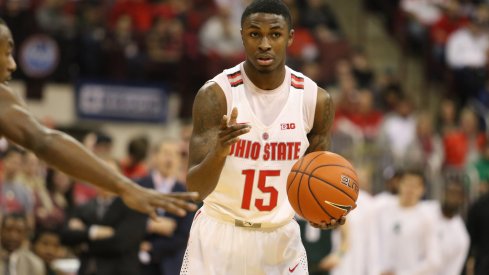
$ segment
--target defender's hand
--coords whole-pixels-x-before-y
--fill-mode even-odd
[[[187,201],[196,200],[198,197],[198,193],[194,192],[184,192],[163,194],[151,189],[141,187],[136,184],[132,184],[126,188],[120,195],[125,204],[129,207],[135,210],[149,215],[152,219],[156,219],[158,216],[156,211],[158,208],[163,209],[168,212],[180,216],[185,216],[188,211],[195,211],[198,207],[194,204]]]
[[[231,113],[230,118],[226,115],[222,116],[221,124],[219,128],[217,147],[216,150],[223,156],[227,156],[230,152],[231,146],[239,141],[240,136],[249,132],[252,127],[248,124],[242,123],[237,123],[238,111],[236,107],[234,107]]]
[[[334,229],[344,224],[346,220],[345,216],[341,216],[340,220],[331,219],[330,223],[325,223],[318,224],[310,222],[309,221],[310,225],[316,228],[323,229],[323,230]]]

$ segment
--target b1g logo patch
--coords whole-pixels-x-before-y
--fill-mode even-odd
[[[295,123],[282,123],[281,126],[281,130],[291,130],[296,128],[296,127]]]

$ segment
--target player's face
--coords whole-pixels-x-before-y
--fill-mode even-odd
[[[448,208],[449,210],[456,211],[463,205],[464,201],[464,191],[462,187],[462,186],[454,184],[448,184],[445,191],[444,202],[444,207]]]
[[[264,72],[271,72],[285,65],[286,52],[287,48],[293,42],[293,30],[290,30],[286,21],[283,16],[274,14],[262,13],[255,13],[247,17],[244,21],[242,27],[241,34],[247,60],[257,71]]]
[[[400,181],[399,190],[399,196],[401,201],[408,205],[414,205],[418,203],[421,199],[424,193],[424,186],[423,179],[416,175],[406,174],[408,175],[403,176]]]
[[[16,70],[16,64],[13,57],[14,44],[10,30],[4,25],[0,25],[0,83],[8,82],[12,77],[12,73]]]

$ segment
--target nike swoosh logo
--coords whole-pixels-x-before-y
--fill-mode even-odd
[[[292,268],[289,267],[289,272],[292,273],[294,272],[297,267],[298,267],[299,263],[298,263]]]
[[[334,207],[344,211],[345,212],[344,215],[345,215],[351,211],[352,207],[353,206],[343,205],[335,203],[325,200],[324,202]]]

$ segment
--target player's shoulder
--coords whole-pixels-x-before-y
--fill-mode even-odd
[[[8,104],[12,104],[19,103],[19,99],[18,96],[16,96],[11,88],[7,85],[2,83],[1,85],[0,83],[0,104],[3,105]]]
[[[222,87],[217,83],[212,81],[208,81],[200,88],[198,92],[197,91],[196,99],[203,99],[216,100],[225,99],[224,93]]]
[[[0,83],[0,96],[12,96],[13,94],[12,89],[7,85],[3,83]]]

